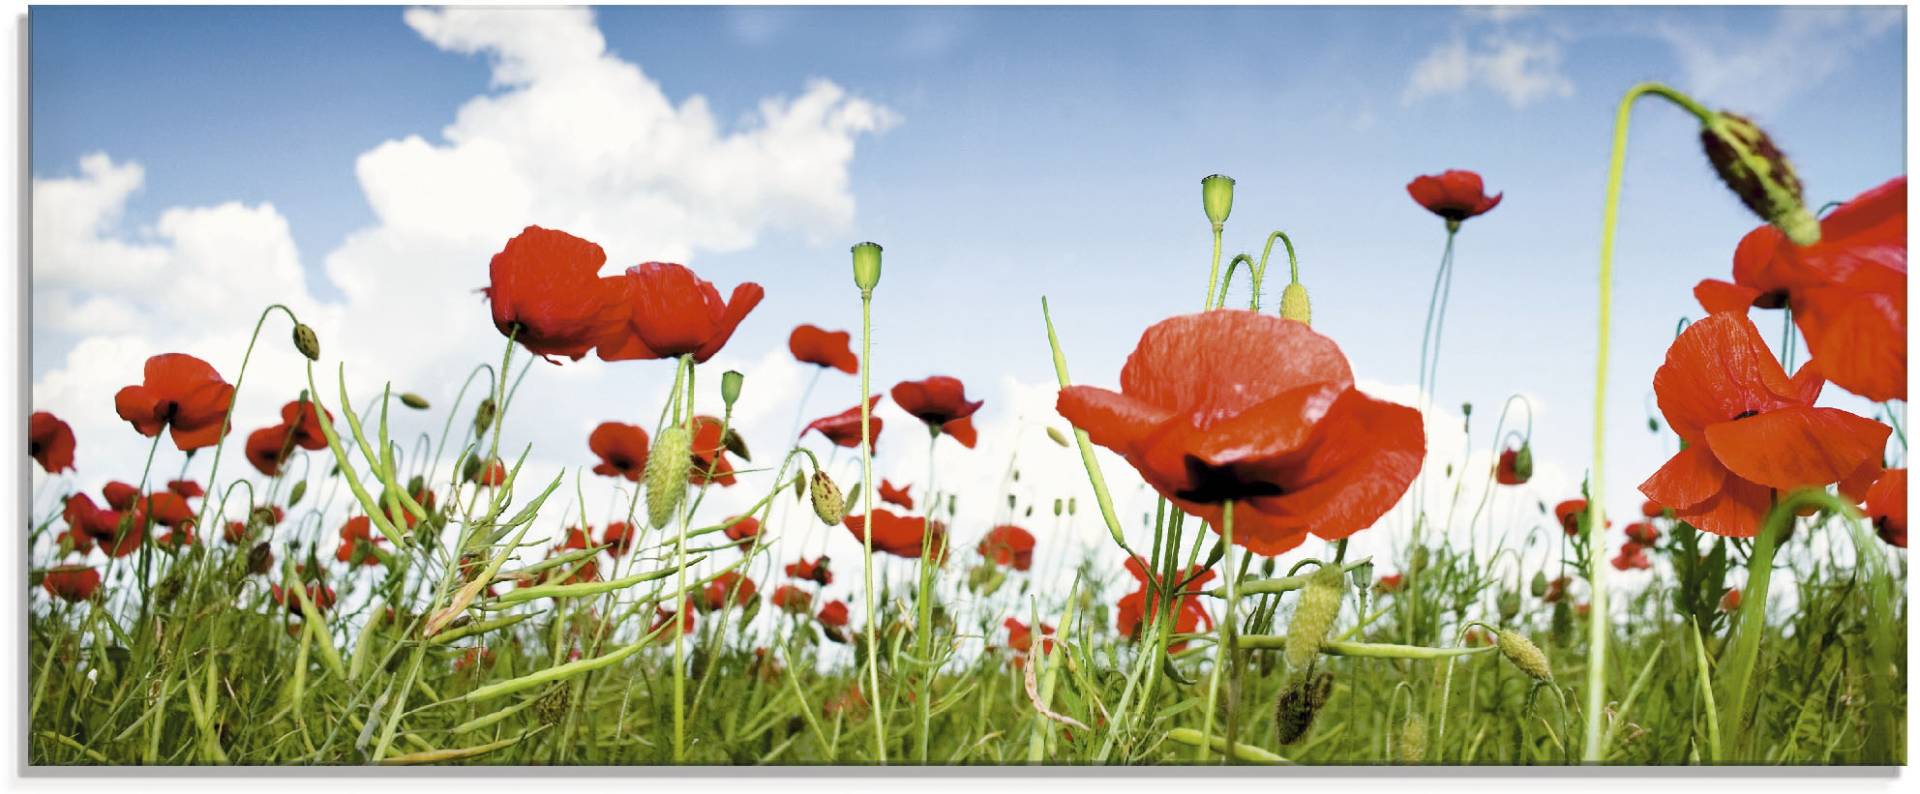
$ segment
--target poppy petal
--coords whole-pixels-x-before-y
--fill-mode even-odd
[[[1716,458],[1737,476],[1779,490],[1834,483],[1854,473],[1865,461],[1878,459],[1892,430],[1887,426],[1838,409],[1801,407],[1773,410],[1742,419],[1714,424],[1705,429],[1708,445]]]
[[[1694,507],[1710,499],[1722,490],[1729,473],[1705,445],[1690,445],[1675,455],[1640,486],[1639,490],[1653,502],[1677,511]]]

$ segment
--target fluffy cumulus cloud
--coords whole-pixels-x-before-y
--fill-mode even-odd
[[[1544,37],[1513,35],[1502,32],[1473,41],[1458,36],[1434,48],[1412,67],[1402,102],[1411,103],[1439,96],[1460,94],[1476,88],[1493,91],[1517,109],[1542,100],[1573,95],[1574,85],[1564,72],[1562,47],[1558,42]]]

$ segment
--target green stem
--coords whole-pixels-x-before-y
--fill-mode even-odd
[[[932,548],[932,514],[937,501],[935,486],[935,456],[940,430],[939,426],[931,426],[927,480],[924,493],[928,501],[923,518],[918,588],[915,653],[922,668],[918,695],[919,719],[916,756],[919,763],[927,764],[930,723],[931,680],[937,669],[931,658],[931,635],[933,630],[931,615],[931,588],[933,567],[930,558],[936,553]]]
[[[673,756],[676,764],[685,763],[685,744],[686,700],[685,695],[686,671],[685,622],[687,618],[686,543],[689,526],[690,513],[686,500],[681,499],[676,549],[677,586],[675,595],[674,646],[673,726],[674,730]],[[684,418],[689,434],[693,434],[695,426],[695,371],[691,354],[682,356],[678,364],[679,368],[686,373],[685,410]],[[675,487],[684,488],[684,483],[674,483]]]
[[[875,750],[878,763],[886,764],[886,733],[884,725],[884,701],[880,696],[877,662],[878,652],[876,624],[877,603],[874,596],[872,532],[872,497],[876,489],[873,477],[872,450],[871,402],[867,397],[870,389],[871,323],[872,289],[862,289],[861,293],[862,315],[862,353],[860,358],[861,454],[863,477],[861,492],[863,523],[863,557],[864,593],[866,604],[866,624],[868,689],[875,729]]]
[[[1209,309],[1214,305],[1216,290],[1218,283],[1221,248],[1224,224],[1214,224],[1212,230],[1212,248],[1211,265],[1205,303],[1203,305],[1203,309]]]
[[[1225,612],[1217,624],[1219,639],[1209,683],[1202,735],[1211,739],[1213,722],[1221,679],[1233,648],[1232,633],[1238,594],[1232,561],[1234,502],[1229,500],[1223,504],[1222,537],[1226,552],[1224,569],[1227,574]],[[1210,744],[1202,743],[1196,747],[1195,761],[1206,761],[1210,752]],[[1228,742],[1232,740],[1234,731],[1229,727]]]

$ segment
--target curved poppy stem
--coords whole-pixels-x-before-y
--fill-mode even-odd
[[[1252,304],[1257,308],[1260,283],[1258,273],[1254,268],[1254,261],[1250,255],[1243,253],[1235,255],[1230,261],[1225,276],[1222,280],[1218,294],[1208,309],[1216,309],[1223,308],[1229,293],[1233,276],[1237,269],[1239,264],[1243,262],[1247,264],[1253,293]]]
[[[1278,240],[1284,243],[1288,255],[1290,272],[1290,283],[1299,283],[1298,261],[1294,246],[1284,231],[1276,230],[1270,234],[1257,267],[1254,271],[1255,294],[1251,309],[1255,311],[1259,309],[1258,301],[1274,242]]]
[[[861,458],[863,474],[861,493],[863,524],[862,534],[864,586],[866,605],[866,626],[868,689],[875,732],[875,750],[878,763],[886,764],[886,733],[884,725],[884,701],[880,696],[877,662],[878,654],[876,623],[877,602],[874,597],[872,530],[872,504],[874,489],[872,455],[871,402],[868,398],[870,382],[872,288],[861,289],[862,333],[862,352],[859,363],[861,386],[858,398],[861,412]]]

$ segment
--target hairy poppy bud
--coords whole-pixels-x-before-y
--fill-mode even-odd
[[[732,370],[728,370],[722,374],[721,391],[724,404],[729,408],[733,406],[739,397],[744,378],[742,373]]]
[[[1502,621],[1510,621],[1518,614],[1520,607],[1520,601],[1519,594],[1514,591],[1505,591],[1497,598],[1497,608]]]
[[[1558,646],[1565,646],[1571,641],[1574,628],[1573,612],[1569,601],[1565,599],[1559,599],[1555,604],[1551,619],[1549,634],[1551,641]]]
[[[292,335],[294,345],[299,352],[312,361],[318,361],[320,356],[320,344],[315,333],[311,327],[301,323],[296,323]]]
[[[258,575],[265,575],[271,568],[273,557],[270,544],[266,542],[260,542],[249,550],[247,561],[249,574]]]
[[[477,407],[473,424],[477,433],[483,433],[493,425],[496,412],[496,404],[491,397],[482,400]]]
[[[479,477],[484,466],[483,461],[476,455],[470,455],[466,459],[462,467],[462,479],[469,482],[476,481]]]
[[[287,503],[287,507],[291,508],[299,503],[303,498],[307,490],[307,480],[300,480],[295,483],[290,492]]]
[[[1530,591],[1533,596],[1537,598],[1544,597],[1548,590],[1549,583],[1543,572],[1537,571],[1531,581],[1530,586]]]
[[[846,502],[837,486],[824,470],[815,469],[810,486],[810,495],[815,513],[826,525],[830,526],[840,523],[846,512]]]
[[[1396,751],[1399,762],[1403,764],[1418,764],[1424,761],[1428,745],[1426,725],[1424,718],[1417,714],[1410,714],[1400,733]]]
[[[1064,509],[1064,505],[1063,500],[1056,498],[1053,501],[1053,512],[1054,516],[1059,517],[1062,513]]]
[[[430,403],[422,396],[412,392],[403,392],[399,397],[400,401],[407,407],[418,410],[426,410],[430,408]]]
[[[1749,119],[1732,113],[1721,111],[1713,114],[1702,126],[1701,139],[1706,155],[1721,178],[1746,206],[1762,219],[1776,227],[1798,246],[1817,244],[1821,235],[1819,222],[1805,206],[1802,186],[1793,167],[1767,134]]]
[[[804,501],[806,497],[806,487],[807,479],[803,472],[796,472],[792,484],[793,493],[796,501]]]
[[[542,724],[553,725],[560,723],[567,713],[570,705],[570,684],[566,682],[558,682],[549,686],[547,692],[541,695],[536,701],[533,708],[536,717]]]
[[[1339,614],[1344,595],[1344,573],[1339,565],[1322,565],[1308,581],[1296,606],[1285,636],[1285,656],[1291,668],[1297,671],[1307,670],[1321,649]]]
[[[878,243],[864,242],[851,247],[855,284],[863,291],[870,291],[876,287],[882,272],[882,248]]]
[[[1222,227],[1230,215],[1232,205],[1235,180],[1224,175],[1214,174],[1202,179],[1203,195],[1203,206],[1207,217],[1216,229]]]
[[[1307,734],[1319,710],[1326,702],[1332,691],[1333,677],[1330,671],[1322,670],[1310,676],[1298,677],[1294,683],[1283,690],[1276,704],[1275,721],[1279,744],[1285,745],[1297,742]]]
[[[670,522],[683,496],[691,464],[691,439],[688,429],[679,423],[661,430],[644,470],[648,518],[655,529],[663,528]]]
[[[1306,288],[1297,281],[1289,284],[1283,291],[1281,299],[1280,312],[1281,317],[1311,325],[1311,311],[1309,298]]]
[[[1519,669],[1538,681],[1552,681],[1552,675],[1549,663],[1543,652],[1530,640],[1516,631],[1510,630],[1502,630],[1498,633],[1497,644],[1500,652]]]

